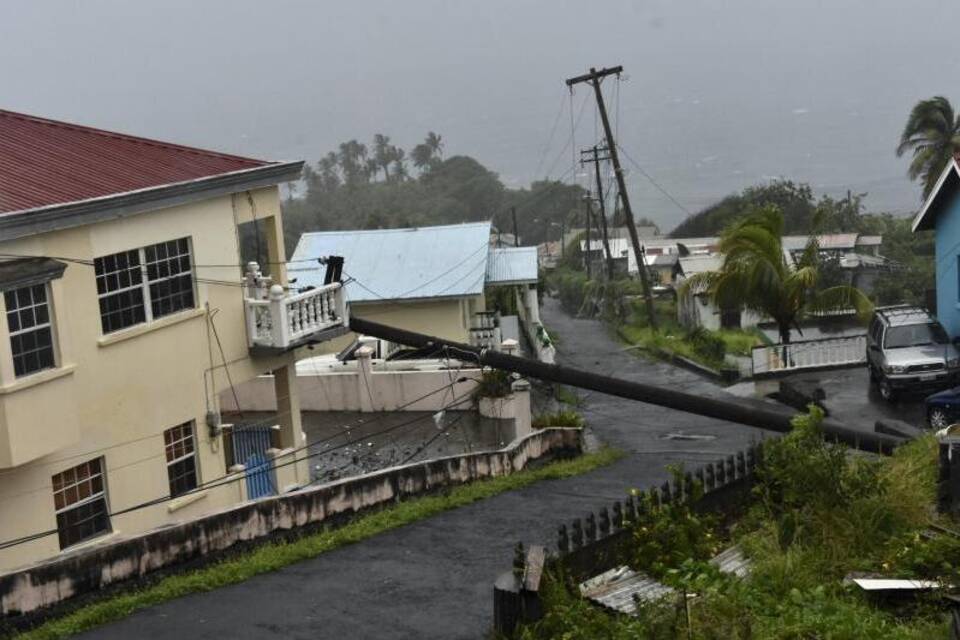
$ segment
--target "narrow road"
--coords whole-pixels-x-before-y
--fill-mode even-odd
[[[668,475],[664,465],[681,462],[690,466],[735,452],[760,436],[759,430],[594,393],[584,393],[584,412],[595,435],[604,442],[626,450],[630,454],[618,463],[575,478],[544,482],[448,512],[231,587],[189,596],[141,611],[128,618],[82,635],[86,638],[125,640],[132,637],[181,640],[186,638],[277,639],[368,638],[484,638],[492,622],[492,586],[495,575],[509,567],[515,542],[555,544],[556,526],[623,497],[630,488],[644,488],[663,481]],[[560,311],[553,300],[546,301],[543,321],[560,337],[558,362],[634,380],[679,388],[699,394],[723,394],[720,388],[686,371],[633,356],[596,321],[571,318]]]

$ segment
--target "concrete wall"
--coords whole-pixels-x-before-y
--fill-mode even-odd
[[[293,355],[250,359],[240,288],[201,282],[196,283],[196,308],[103,336],[93,267],[70,261],[62,278],[51,283],[58,368],[14,379],[7,325],[0,305],[0,450],[31,462],[0,470],[0,542],[56,527],[50,476],[103,454],[109,507],[114,512],[170,493],[162,431],[194,419],[200,482],[226,474],[221,438],[210,436],[204,420],[207,409],[214,409],[218,394],[228,386],[222,362],[227,361],[233,382],[243,382],[271,370],[293,365]],[[251,220],[252,212],[245,194],[236,194],[76,228],[0,243],[0,253],[69,257],[85,260],[185,236],[191,238],[194,263],[202,265],[240,265],[236,223]],[[243,497],[234,485],[203,494],[202,499],[177,500],[112,518],[113,538],[225,508]],[[56,535],[0,551],[0,569],[7,569],[61,553]],[[260,228],[279,229],[281,211],[276,187],[252,191]],[[196,275],[208,279],[238,281],[242,273],[238,267],[201,267]],[[222,358],[208,323],[214,323],[223,346]],[[211,321],[206,305],[217,314]]]
[[[958,262],[960,262],[960,197],[954,196],[953,201],[944,206],[943,210],[936,219],[935,244],[936,262],[937,316],[951,337],[960,336],[960,274],[958,274]]]
[[[6,616],[29,613],[125,580],[140,578],[154,571],[217,554],[237,544],[332,520],[428,491],[490,477],[505,475],[523,468],[530,462],[563,451],[579,451],[581,447],[581,430],[552,428],[536,431],[499,451],[466,454],[398,467],[250,503],[159,530],[98,545],[0,577],[0,614]]]
[[[470,343],[470,330],[475,312],[485,310],[485,299],[483,295],[462,298],[434,299],[379,303],[373,302],[349,303],[351,315],[403,329],[435,336],[463,343]],[[314,353],[336,353],[351,344],[356,338],[356,334],[352,333],[315,348]]]
[[[695,296],[688,293],[687,294],[679,293],[678,298],[678,321],[683,325],[689,328],[699,326],[709,330],[719,330],[721,326],[721,315],[715,304],[704,295]],[[764,319],[753,311],[742,310],[740,320],[740,325],[744,330],[755,326]]]
[[[415,371],[378,370],[379,366],[389,366],[396,363],[373,362],[371,372],[365,377],[360,374],[355,360],[344,365],[342,372],[317,371],[313,373],[301,364],[297,379],[302,411],[436,411],[442,408],[466,408],[473,403],[471,395],[482,375],[479,369]],[[272,376],[262,376],[237,386],[237,394],[242,411],[277,411],[277,399]],[[227,391],[221,394],[221,405],[224,411],[234,411],[238,409],[231,392]],[[464,395],[468,396],[455,406],[447,407],[454,399]],[[462,377],[469,378],[467,382],[450,383]],[[410,402],[427,395],[418,402]],[[426,395],[442,388],[440,392]]]

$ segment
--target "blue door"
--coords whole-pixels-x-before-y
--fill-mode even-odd
[[[266,452],[271,446],[271,428],[258,426],[236,426],[232,432],[232,441],[235,461],[245,466],[246,472],[247,494],[249,499],[255,499],[276,494],[271,461]]]

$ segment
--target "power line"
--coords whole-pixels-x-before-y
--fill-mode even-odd
[[[174,497],[169,495],[139,503],[127,508],[111,512],[107,515],[112,518],[177,499],[237,482],[245,479],[247,475],[229,474],[208,481],[189,491]],[[413,420],[393,426],[373,434],[366,434],[365,436],[323,451],[315,451],[302,458],[294,458],[285,462],[271,465],[267,468],[259,469],[259,472],[270,472],[313,457],[322,456],[377,435],[382,435],[424,419],[422,415]],[[6,541],[0,543],[0,550],[9,548],[59,533],[59,529],[50,529]],[[472,391],[462,395],[446,406],[443,410],[457,405],[465,398],[472,394]],[[304,449],[308,449],[328,440],[322,440],[310,445],[291,450],[287,455],[294,454]],[[448,385],[444,385],[432,393],[446,389]]]
[[[685,213],[688,217],[694,215],[691,211],[685,207],[663,187],[635,161],[621,145],[617,144],[617,148],[622,152],[627,159],[649,182],[675,205]]]
[[[563,113],[566,100],[566,96],[561,95],[560,103],[560,107],[555,118],[549,134],[547,142],[543,149],[534,175],[538,176],[545,160],[561,117]]]

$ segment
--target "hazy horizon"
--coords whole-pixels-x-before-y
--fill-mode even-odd
[[[953,50],[955,26],[960,22],[960,3],[943,0],[790,3],[770,0],[576,3],[496,0],[475,5],[439,1],[332,3],[230,1],[133,3],[111,0],[32,2],[15,0],[4,3],[6,18],[0,25],[0,51],[8,69],[0,94],[2,108],[256,157],[315,160],[351,137],[367,142],[380,131],[408,150],[431,129],[443,135],[447,155],[469,154],[496,172],[509,187],[524,186],[534,179],[574,174],[569,147],[561,153],[571,134],[566,78],[596,67],[622,64],[629,79],[620,85],[618,129],[620,145],[687,210],[694,211],[744,187],[775,176],[810,182],[817,193],[868,192],[867,209],[907,212],[918,207],[920,188],[905,178],[907,160],[893,154],[904,122],[914,102],[938,94],[960,102],[951,82],[960,70],[960,57]],[[650,217],[669,230],[687,215],[635,170],[627,175],[636,214]],[[586,87],[572,96],[575,113],[586,104],[575,139],[577,148],[593,144],[596,124]],[[547,144],[554,120],[559,121],[549,148]],[[611,112],[618,107],[610,84]]]

